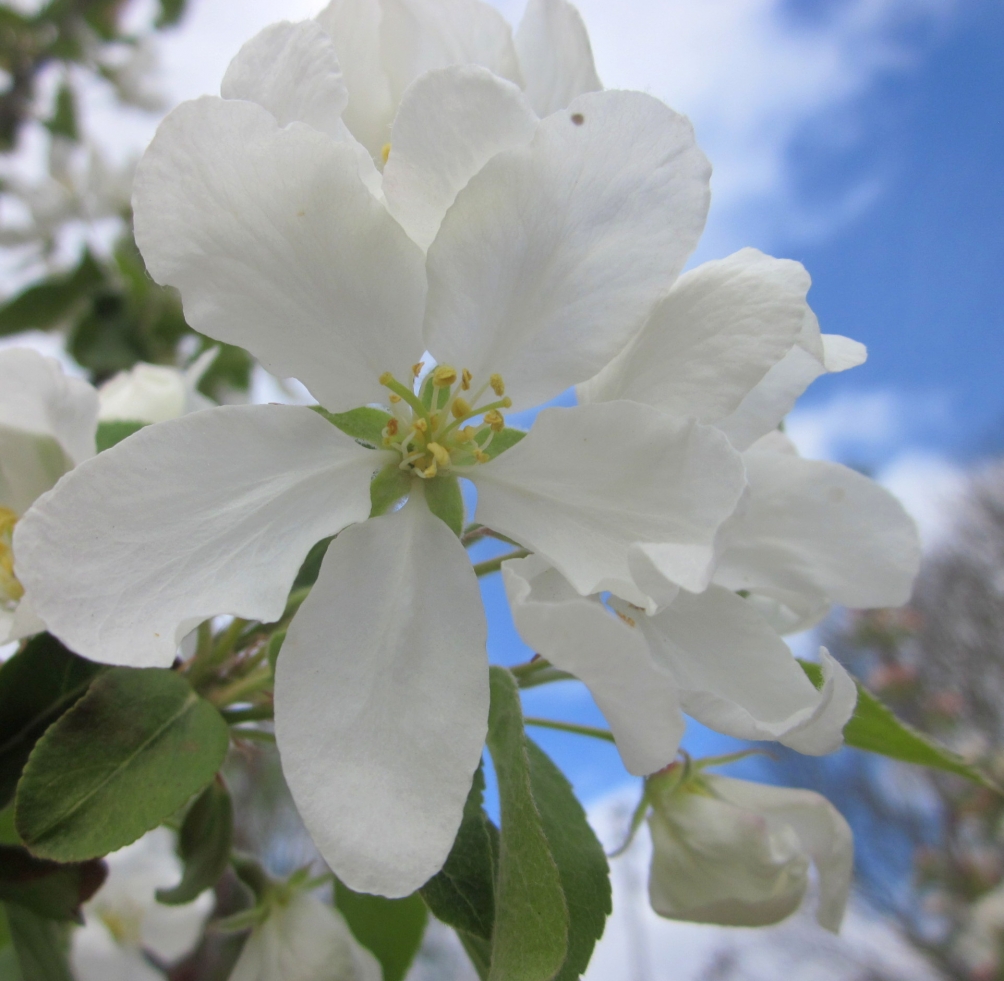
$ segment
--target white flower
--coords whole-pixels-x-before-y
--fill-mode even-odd
[[[835,933],[839,928],[848,897],[853,868],[853,838],[847,822],[823,796],[810,791],[769,786],[702,773],[678,786],[664,776],[649,781],[648,791],[652,808],[648,818],[654,848],[648,889],[653,910],[668,918],[735,926],[760,926],[778,922],[796,910],[806,894],[810,863],[816,866],[819,888],[818,923]]]
[[[274,902],[266,921],[252,931],[230,976],[230,981],[381,981],[382,971],[377,959],[355,940],[341,916],[329,906],[309,893],[295,892],[287,902]]]
[[[99,420],[153,423],[163,422],[200,409],[211,407],[216,404],[197,391],[197,386],[217,355],[218,347],[205,352],[187,369],[182,370],[168,366],[138,363],[132,369],[118,373],[99,387]]]
[[[209,890],[192,902],[181,906],[167,906],[156,901],[155,890],[175,886],[182,876],[182,866],[174,851],[174,835],[164,827],[148,833],[136,842],[106,857],[109,876],[99,891],[83,908],[85,924],[72,934],[71,963],[76,981],[162,981],[164,975],[144,957],[144,950],[166,965],[176,962],[193,950],[215,903]]]
[[[57,361],[26,348],[10,348],[0,352],[0,643],[7,643],[45,628],[27,603],[22,602],[23,589],[16,576],[12,539],[15,524],[35,500],[54,485],[65,472],[94,454],[97,419],[97,394],[87,382],[66,376]]]

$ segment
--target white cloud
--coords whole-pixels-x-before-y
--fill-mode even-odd
[[[877,479],[900,500],[917,523],[925,551],[930,552],[946,541],[952,532],[968,482],[966,472],[945,458],[930,452],[908,450],[898,455],[878,473]]]

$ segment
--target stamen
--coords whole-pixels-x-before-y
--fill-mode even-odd
[[[421,372],[424,367],[424,362],[420,361],[412,366],[412,370],[413,376],[417,379],[421,373]]]
[[[436,387],[446,387],[451,385],[457,380],[457,373],[456,369],[448,365],[440,365],[435,368],[433,372],[433,382]]]
[[[454,399],[451,411],[453,416],[458,420],[466,418],[471,412],[471,407],[469,403],[459,396]]]
[[[388,142],[382,147],[381,154],[384,165],[387,163],[392,148],[392,144]]]
[[[403,399],[395,393],[391,392],[389,396],[390,403],[400,403]]]
[[[462,390],[467,391],[470,389],[470,385],[473,377],[471,372],[466,368],[462,370],[461,385]]]
[[[501,375],[497,373],[493,373],[490,377],[490,384],[497,397],[502,397],[505,392],[504,382]]]
[[[427,446],[427,450],[432,454],[436,463],[440,466],[447,466],[450,462],[450,453],[442,446],[435,442],[430,442]]]
[[[492,410],[485,413],[484,418],[485,423],[489,425],[493,432],[499,432],[505,427],[505,420],[501,413],[496,410]]]

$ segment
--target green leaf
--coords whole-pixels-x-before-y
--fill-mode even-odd
[[[92,680],[103,668],[72,653],[50,634],[42,633],[31,639],[23,649],[0,666],[0,808],[4,807],[12,798],[21,773],[36,742],[53,722],[82,696]]]
[[[156,21],[156,27],[161,28],[173,25],[179,22],[185,11],[186,5],[186,0],[160,0],[160,13]]]
[[[518,689],[510,671],[496,666],[490,669],[491,702],[487,743],[493,759],[499,785],[501,824],[490,981],[550,981],[564,964],[568,945],[568,915],[558,869],[553,857],[532,792],[528,754]]]
[[[73,91],[65,82],[58,90],[53,116],[44,124],[54,136],[62,136],[70,140],[76,141],[79,137],[77,123],[77,115]]]
[[[468,933],[458,930],[457,933],[461,943],[481,981],[488,981],[491,967],[491,943]]]
[[[425,498],[431,512],[442,520],[458,537],[462,536],[464,525],[464,503],[458,479],[450,474],[442,474],[423,482]]]
[[[104,281],[105,275],[102,269],[89,253],[85,252],[80,264],[70,273],[52,277],[27,289],[0,308],[0,335],[6,335],[30,329],[46,330],[57,326],[71,314],[76,306],[89,296]]]
[[[427,922],[427,909],[418,893],[401,899],[388,899],[380,896],[356,893],[335,879],[335,905],[344,917],[357,941],[372,952],[383,968],[383,981],[402,981],[420,946]]]
[[[148,425],[147,423],[138,421],[103,421],[98,424],[96,439],[97,449],[99,453],[111,448],[126,438]]]
[[[526,739],[530,768],[530,778],[533,795],[551,851],[558,868],[569,917],[567,958],[555,981],[577,981],[588,965],[596,942],[603,935],[606,919],[612,909],[609,869],[605,853],[588,822],[584,811],[567,779],[543,751],[532,740]]]
[[[12,945],[8,942],[7,944],[0,944],[0,981],[23,981],[19,966],[16,952]],[[0,905],[0,918],[3,918],[2,909]]]
[[[391,463],[376,474],[370,485],[371,507],[371,517],[376,517],[386,513],[410,491],[412,478],[395,463]]]
[[[387,412],[373,407],[363,407],[343,413],[331,413],[317,405],[312,408],[345,433],[354,439],[375,448],[382,447],[383,431],[391,417]]]
[[[79,861],[106,854],[132,842],[176,812],[211,780],[221,764],[228,746],[228,727],[216,709],[194,692],[184,678],[167,669],[110,669],[93,682],[88,693],[47,731],[35,746],[18,787],[15,818],[19,836],[34,854],[59,861]]]
[[[229,865],[233,835],[233,805],[227,789],[218,775],[194,802],[189,809],[180,828],[178,852],[185,866],[181,882],[172,889],[158,889],[155,896],[160,902],[170,905],[178,905],[191,902],[207,889],[213,888]]]
[[[441,871],[420,889],[421,896],[437,919],[458,930],[479,938],[489,944],[489,956],[495,916],[494,898],[498,844],[498,831],[483,810],[484,774],[482,765],[477,771],[465,805],[462,821],[452,849]]]
[[[91,898],[104,881],[108,872],[103,862],[99,860],[64,865],[33,857],[23,846],[0,845],[0,901],[18,904],[45,918],[57,920],[80,920],[80,905]]]
[[[6,909],[7,918],[23,981],[74,981],[68,962],[69,935],[67,926],[53,920],[40,917],[30,910],[15,904],[7,904]]]
[[[1000,793],[1000,788],[976,767],[968,763],[961,757],[899,718],[858,681],[858,699],[854,713],[844,729],[845,745],[901,761],[957,774]],[[803,670],[818,689],[822,686],[822,669],[817,663],[799,660]]]
[[[321,565],[332,537],[328,537],[316,543],[308,553],[294,581],[291,593],[314,584],[319,574]]]
[[[524,438],[528,434],[524,431],[506,427],[499,432],[495,433],[489,445],[484,451],[489,458],[494,458],[509,449]]]

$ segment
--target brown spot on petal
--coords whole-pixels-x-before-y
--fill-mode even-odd
[[[571,116],[571,120],[576,126],[580,126],[584,124],[585,120],[584,114],[576,113]]]

